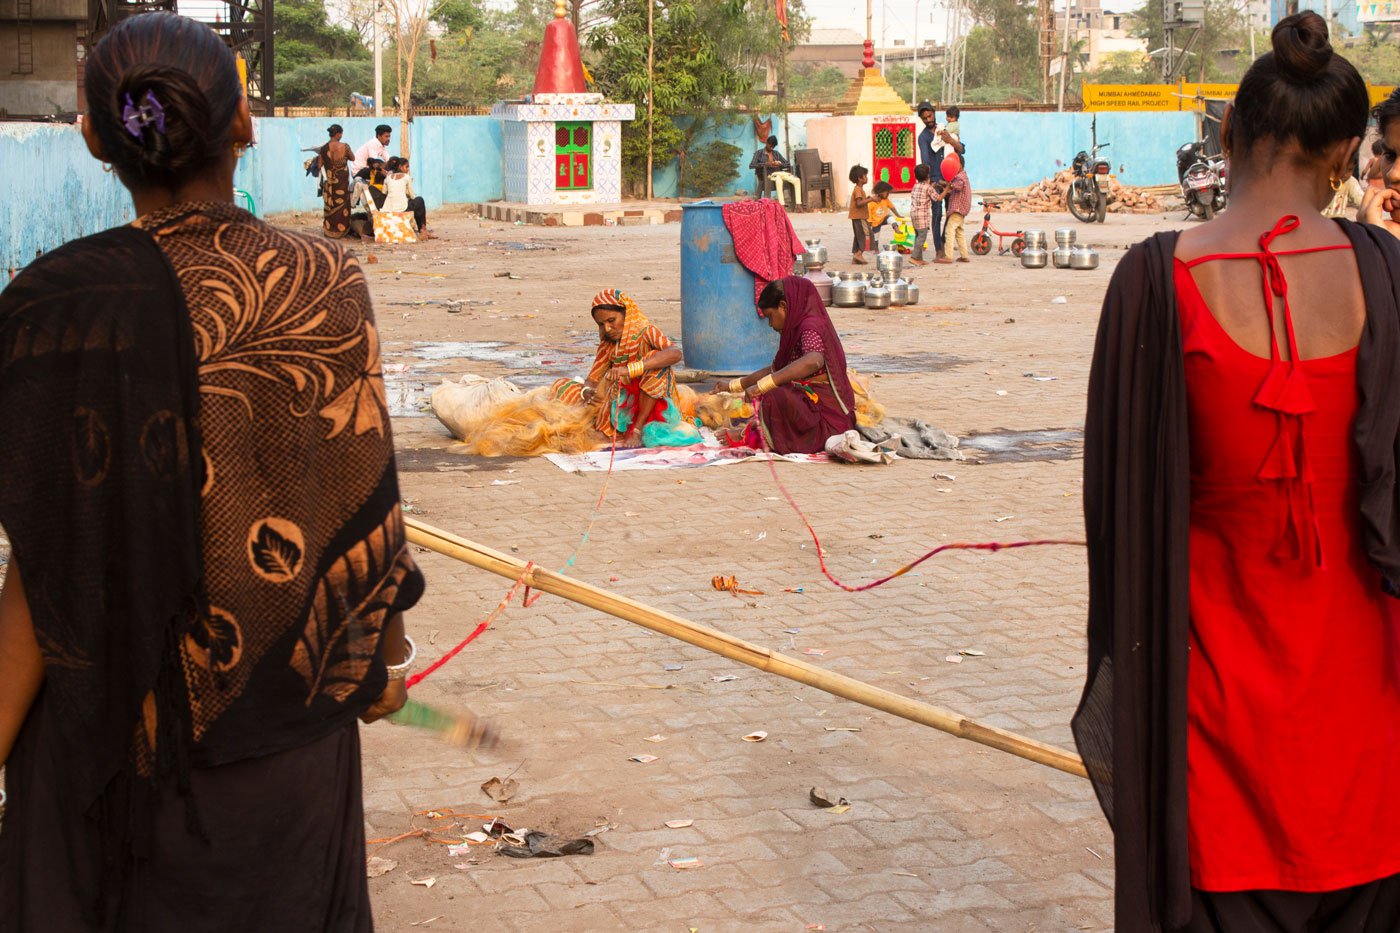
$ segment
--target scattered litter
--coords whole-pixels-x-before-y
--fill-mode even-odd
[[[955,480],[955,475],[944,473],[934,473],[933,478],[951,482]]]
[[[737,675],[729,674],[724,675],[715,675],[711,677],[711,681],[717,683],[721,683],[735,681],[739,679]]]
[[[1103,861],[1103,856],[1102,856],[1091,848],[1085,847],[1088,852],[1096,858]]]
[[[849,807],[849,802],[846,798],[833,795],[823,790],[812,787],[809,791],[809,799],[815,807],[829,810],[836,807]]]
[[[372,856],[367,859],[366,866],[366,874],[368,878],[376,878],[394,870],[398,865],[397,861],[377,856]]]
[[[741,594],[750,595],[765,595],[762,591],[749,590],[740,588],[736,576],[715,575],[711,580],[713,589],[724,592],[729,592],[737,596]]]
[[[895,871],[891,874],[898,876],[916,878],[920,877],[916,874],[911,872],[899,871]]]
[[[829,727],[824,727],[825,731],[830,732],[849,732],[858,733],[863,730],[859,727]]]
[[[504,480],[498,479],[492,481],[490,485],[493,486],[506,486],[520,484],[521,480]]]
[[[659,760],[657,756],[643,754],[629,757],[629,761],[645,764]]]
[[[1067,304],[1067,298],[1064,296],[1057,296],[1052,298],[1050,302],[1052,304]]]
[[[996,390],[996,395],[1002,397],[1006,396],[1009,394],[1007,390]]]
[[[443,915],[438,915],[424,920],[411,923],[410,926],[425,926],[433,922],[438,919],[442,919]]]
[[[659,853],[658,858],[653,863],[653,865],[660,865],[665,864],[669,861],[672,849],[668,847],[662,849]]]
[[[499,272],[493,273],[493,278],[506,278],[512,280],[523,280],[523,277],[508,271]]]
[[[1038,375],[1032,372],[1023,374],[1025,378],[1029,378],[1035,381],[1042,382],[1054,381],[1058,378],[1053,376]]]
[[[379,261],[378,257],[372,253],[367,253],[366,258],[366,264],[377,264]]]
[[[949,663],[960,663],[963,661],[963,657],[959,654],[960,655],[950,655],[945,657],[945,661]]]
[[[654,735],[646,737],[642,740],[653,743],[660,743],[666,741],[667,737],[661,734],[654,734]]]
[[[422,886],[426,888],[432,888],[436,883],[436,877],[428,877],[421,879],[410,879],[410,884],[417,886]]]
[[[754,743],[763,742],[768,737],[768,733],[765,731],[756,731],[743,736],[742,740],[747,742]]]
[[[1015,517],[1014,515],[1007,515],[994,519],[994,522],[998,523],[1002,523],[1011,519]]]
[[[513,832],[512,828],[499,818],[494,818],[482,826],[484,832],[491,837],[500,837]]]
[[[609,577],[609,582],[620,582],[620,577],[615,575]]]
[[[804,655],[824,656],[829,653],[829,649],[809,648],[804,650]]]
[[[682,819],[678,820],[672,820],[666,821],[664,825],[668,828],[674,829],[687,828],[693,826],[694,820],[692,819]]]
[[[684,666],[682,663],[672,662],[668,662],[664,664],[664,670],[670,672],[679,671],[683,670]]]
[[[546,833],[535,831],[527,833],[523,845],[502,845],[497,849],[502,855],[515,858],[539,858],[558,857],[570,855],[592,855],[595,849],[595,842],[588,837],[557,842]]]
[[[675,870],[688,870],[703,867],[698,857],[691,857],[668,860],[668,864]]]
[[[490,835],[484,832],[478,831],[467,834],[463,839],[470,844],[481,844],[493,841]]]
[[[762,531],[756,536],[755,541],[761,541],[766,539],[767,535],[767,531]]]
[[[506,803],[518,793],[519,787],[518,782],[509,778],[503,781],[496,776],[481,785],[482,791],[490,798],[501,803]]]
[[[960,649],[958,654],[965,657],[985,657],[985,652],[975,649]]]
[[[803,593],[804,589],[801,585],[796,587],[788,587],[784,588],[784,592],[795,593]]]
[[[804,930],[811,931],[825,931],[826,929],[825,924],[815,923],[810,923],[805,925]]]
[[[783,633],[793,635],[798,634],[802,631],[797,628],[790,628],[788,629],[784,629]]]
[[[832,807],[826,808],[826,812],[838,815],[843,814],[850,811],[851,806],[847,804],[842,804]]]
[[[477,864],[478,860],[472,859],[465,862],[456,863],[452,866],[455,870],[466,871],[470,869],[472,865]]]

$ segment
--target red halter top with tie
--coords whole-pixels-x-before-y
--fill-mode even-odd
[[[1188,671],[1188,818],[1192,884],[1206,891],[1266,890],[1329,891],[1400,873],[1400,602],[1382,594],[1379,574],[1365,559],[1360,532],[1358,457],[1351,437],[1357,408],[1356,348],[1325,358],[1300,360],[1282,257],[1336,249],[1274,250],[1274,241],[1298,228],[1298,218],[1289,216],[1260,239],[1260,252],[1206,256],[1174,264],[1189,407],[1191,459],[1190,572],[1190,655]],[[1215,260],[1258,264],[1271,334],[1270,357],[1258,357],[1239,346],[1215,319],[1193,279],[1192,268]],[[1275,332],[1273,308],[1283,304],[1283,335]]]

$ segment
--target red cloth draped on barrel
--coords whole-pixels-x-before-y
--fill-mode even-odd
[[[777,200],[763,198],[726,204],[722,208],[722,217],[734,243],[735,256],[755,277],[755,301],[768,282],[791,274],[795,257],[804,253],[806,249],[781,204]]]

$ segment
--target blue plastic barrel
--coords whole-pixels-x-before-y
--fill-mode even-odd
[[[736,259],[732,237],[724,224],[721,204],[706,201],[682,205],[681,260],[682,344],[686,368],[719,374],[747,374],[771,363],[778,347],[778,335],[755,311],[754,276]]]

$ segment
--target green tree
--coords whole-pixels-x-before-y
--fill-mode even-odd
[[[741,105],[757,106],[767,68],[781,49],[782,37],[770,5],[758,0],[603,0],[599,10],[606,20],[589,34],[588,43],[593,55],[593,73],[598,90],[617,100],[635,103],[639,118],[625,126],[623,137],[624,178],[634,190],[646,188],[648,161],[657,166],[681,154],[683,136],[673,118],[689,114],[707,114]],[[801,6],[790,1],[789,15],[800,27]],[[651,12],[654,44],[648,38],[648,8]],[[648,47],[654,49],[650,79],[648,73]],[[649,127],[646,113],[649,102],[653,111]]]
[[[1372,84],[1381,86],[1400,85],[1400,43],[1393,38],[1387,38],[1380,34],[1370,34],[1364,43],[1338,50],[1354,64],[1365,80]]]
[[[1003,58],[1003,50],[1008,46],[997,37],[994,27],[987,25],[977,25],[970,30],[966,39],[965,89],[962,103],[1002,103],[1014,101],[1036,101],[1040,99],[1038,46],[1034,51],[1036,56],[1033,62],[1023,57],[1016,65]]]
[[[355,30],[330,23],[322,0],[278,0],[274,25],[274,68],[279,85],[284,75],[299,67],[329,60],[364,60],[371,56],[370,50],[366,48]]]
[[[974,22],[984,30],[983,41],[989,45],[992,53],[991,73],[996,80],[981,83],[999,84],[1015,88],[1035,86],[1035,94],[1039,91],[1040,52],[1036,4],[1027,0],[970,0],[969,8]],[[965,85],[970,88],[976,87],[969,73]],[[969,46],[969,71],[971,68],[971,46]]]
[[[942,79],[942,67],[921,59],[918,66],[918,99],[937,102],[941,99]],[[886,71],[886,79],[897,94],[906,100],[913,100],[914,95],[913,78],[914,71],[913,62],[901,62],[890,65]]]
[[[815,63],[803,63],[790,69],[788,76],[788,98],[794,102],[810,102],[820,104],[830,104],[839,99],[852,81],[836,66],[820,66]]]
[[[368,61],[328,60],[304,65],[278,78],[277,92],[279,104],[298,106],[346,107],[350,92],[373,94],[373,64]]]

